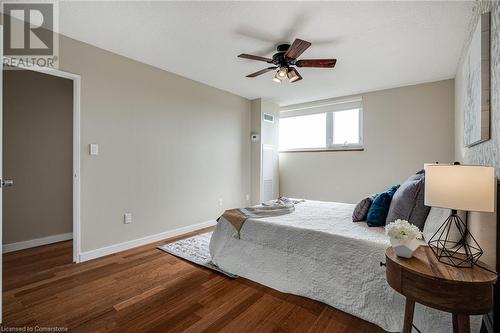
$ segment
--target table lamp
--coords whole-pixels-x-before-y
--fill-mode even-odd
[[[463,165],[456,162],[452,165],[440,164],[425,164],[425,205],[451,209],[451,214],[429,240],[428,244],[440,262],[456,267],[473,267],[483,252],[478,243],[469,231],[467,226],[457,214],[457,210],[483,212],[495,212],[495,174],[494,167]],[[454,227],[459,234],[456,238],[451,237]]]

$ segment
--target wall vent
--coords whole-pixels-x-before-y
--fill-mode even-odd
[[[264,113],[263,114],[263,120],[267,122],[274,123],[274,116],[272,114]]]

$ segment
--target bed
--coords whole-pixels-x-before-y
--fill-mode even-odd
[[[248,219],[242,226],[239,240],[233,226],[223,218],[219,220],[210,242],[210,251],[213,263],[225,271],[257,282],[280,291],[314,299],[373,323],[390,332],[398,332],[402,329],[404,309],[404,298],[388,286],[385,277],[385,269],[379,265],[384,259],[385,249],[390,245],[382,227],[369,227],[363,222],[354,223],[351,218],[355,205],[349,204],[308,200],[296,205],[294,212],[286,215],[253,219]],[[417,305],[415,311],[414,323],[423,332],[451,332],[451,314]],[[479,331],[481,317],[471,317],[472,332]]]

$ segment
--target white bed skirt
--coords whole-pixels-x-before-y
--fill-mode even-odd
[[[402,330],[405,302],[404,297],[393,290],[386,282],[385,269],[379,263],[385,260],[385,249],[390,245],[381,228],[368,228],[364,222],[354,223],[350,220],[354,205],[311,201],[297,205],[295,213],[279,217],[247,220],[241,231],[241,239],[235,239],[235,228],[223,218],[217,225],[210,243],[210,250],[213,262],[223,270],[251,280],[280,291],[314,299],[375,324],[390,332],[398,332]],[[415,310],[414,323],[423,332],[440,332],[447,333],[452,331],[452,315],[417,304]],[[475,316],[471,318],[471,332],[479,332],[481,317]]]

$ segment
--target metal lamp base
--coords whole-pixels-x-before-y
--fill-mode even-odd
[[[472,235],[468,230],[467,226],[458,215],[456,210],[452,210],[452,213],[438,229],[430,239],[428,244],[440,262],[459,268],[469,268],[474,266],[483,253],[483,251]],[[459,233],[459,239],[457,240],[450,239],[452,228],[456,228]]]

